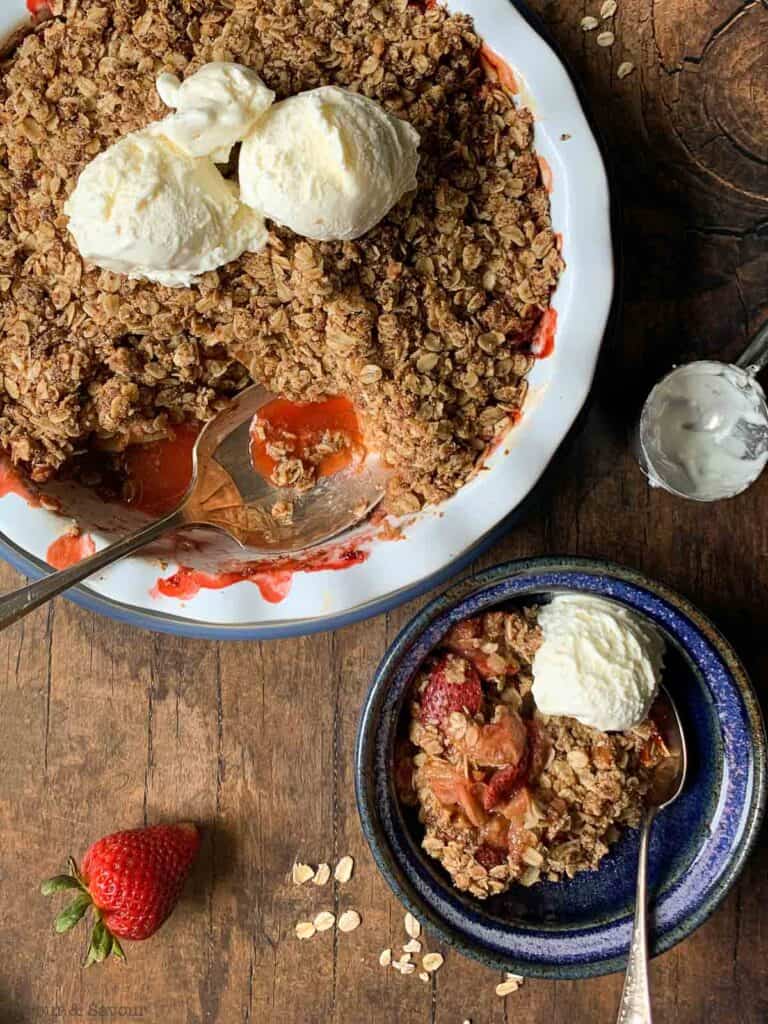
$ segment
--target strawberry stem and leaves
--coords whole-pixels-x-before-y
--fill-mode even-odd
[[[94,922],[89,946],[84,966],[102,962],[112,955],[119,960],[126,961],[125,954],[117,938],[112,935],[102,919],[100,911],[95,906],[86,884],[79,871],[74,860],[71,856],[68,860],[69,873],[54,876],[41,884],[41,893],[46,896],[73,889],[78,890],[78,895],[55,917],[54,926],[56,933],[65,933],[74,928],[90,909],[93,915]]]
[[[54,926],[57,933],[65,933],[72,929],[80,920],[85,914],[92,904],[90,896],[86,893],[81,893],[59,913],[55,919]]]
[[[69,875],[59,875],[42,882],[41,891],[44,896],[48,896],[60,891],[73,888],[78,889],[82,888],[80,884],[76,879]]]

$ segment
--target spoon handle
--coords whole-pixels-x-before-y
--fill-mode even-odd
[[[638,862],[635,914],[623,990],[616,1024],[652,1024],[652,1016],[648,972],[647,909],[647,869],[649,838],[656,812],[656,808],[649,808],[645,814],[641,828]]]
[[[66,569],[50,573],[37,581],[0,597],[0,630],[4,629],[62,592],[158,538],[169,530],[184,523],[184,518],[178,509],[163,518],[146,526],[111,544],[87,558]]]
[[[736,360],[735,365],[755,376],[768,363],[768,320],[757,331],[740,357]]]

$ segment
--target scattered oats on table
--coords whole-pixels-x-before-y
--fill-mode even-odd
[[[310,865],[302,863],[294,863],[292,870],[292,879],[294,884],[301,885],[312,879],[315,873]]]
[[[329,881],[331,874],[330,866],[326,863],[321,863],[318,867],[312,880],[314,885],[323,886]]]
[[[356,929],[361,923],[361,917],[355,910],[345,910],[340,916],[338,920],[338,929],[342,932],[350,932]]]
[[[517,991],[522,984],[523,978],[519,976],[512,976],[508,975],[505,981],[497,985],[495,989],[496,994],[502,998]]]
[[[341,858],[337,864],[334,873],[335,880],[343,884],[349,881],[352,876],[354,865],[353,857],[347,855]]]
[[[480,451],[517,416],[526,398],[530,342],[564,265],[552,233],[549,200],[533,147],[533,119],[498,82],[487,81],[480,59],[480,41],[468,16],[395,0],[379,0],[375,19],[368,4],[334,0],[302,5],[270,0],[238,4],[142,0],[142,33],[136,34],[136,0],[53,0],[57,17],[37,25],[7,57],[0,69],[0,334],[0,445],[39,482],[52,477],[90,446],[117,452],[128,444],[166,437],[177,423],[208,419],[253,378],[291,400],[312,400],[335,394],[349,395],[367,422],[367,439],[396,469],[387,502],[390,512],[409,512],[448,497],[472,475]],[[256,68],[280,99],[324,83],[356,88],[413,124],[422,137],[418,187],[369,233],[354,242],[315,243],[273,225],[267,247],[203,275],[193,287],[173,289],[85,265],[66,230],[62,207],[86,161],[126,134],[167,114],[154,88],[159,71],[187,72],[221,57]],[[478,340],[492,331],[503,340],[492,352]],[[285,466],[286,480],[299,467]]]
[[[444,964],[444,959],[442,955],[438,953],[427,953],[422,960],[422,966],[424,970],[430,973],[437,971]]]

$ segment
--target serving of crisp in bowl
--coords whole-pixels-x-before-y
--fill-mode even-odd
[[[679,708],[688,746],[688,777],[682,795],[654,825],[650,853],[652,952],[661,953],[689,934],[716,908],[734,882],[757,835],[765,808],[766,733],[754,691],[732,648],[709,621],[685,599],[639,573],[612,564],[572,558],[543,558],[501,565],[456,584],[430,604],[405,627],[381,663],[363,709],[356,747],[356,788],[363,829],[380,870],[397,896],[447,943],[488,964],[524,975],[559,978],[592,976],[618,970],[626,958],[634,909],[638,824],[649,774],[663,752],[652,716],[641,709],[631,730],[589,728],[571,716],[543,715],[530,705],[531,661],[541,640],[535,618],[555,599],[601,599],[662,639],[664,648],[663,682]]]
[[[599,150],[566,70],[539,34],[507,0],[419,5],[400,0],[298,6],[273,0],[238,11],[213,2],[188,9],[150,1],[137,19],[133,4],[51,1],[6,52],[0,71],[4,112],[1,129],[3,379],[0,391],[0,444],[8,453],[0,515],[8,558],[34,576],[63,532],[82,536],[84,552],[157,512],[157,501],[136,501],[135,451],[150,452],[152,484],[166,497],[177,494],[192,431],[252,379],[296,403],[342,396],[354,403],[367,446],[381,453],[392,473],[380,517],[326,550],[277,561],[199,536],[115,566],[74,594],[91,607],[139,624],[193,635],[270,636],[329,628],[388,607],[445,576],[490,538],[536,485],[586,402],[614,294],[608,184]],[[280,100],[318,87],[339,86],[373,100],[418,131],[421,149],[416,184],[377,225],[353,241],[314,241],[268,221],[269,239],[262,251],[244,253],[182,288],[134,278],[89,263],[73,243],[69,201],[83,167],[127,134],[153,124],[166,112],[154,84],[159,75],[186,78],[214,62],[236,62],[257,72]],[[29,12],[20,0],[0,12],[0,32],[8,35]],[[237,179],[234,161],[221,172]]]

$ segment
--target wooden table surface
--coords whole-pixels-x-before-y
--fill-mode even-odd
[[[422,602],[333,634],[269,643],[196,642],[139,632],[59,601],[0,635],[0,828],[0,1023],[140,1019],[156,1024],[260,1022],[366,1024],[485,1024],[518,1021],[552,1024],[598,1024],[613,1021],[622,979],[617,976],[583,982],[529,982],[505,1002],[493,993],[499,976],[451,952],[430,985],[379,967],[379,950],[404,942],[401,909],[377,874],[360,832],[353,797],[352,752],[358,711],[375,665],[398,629]],[[603,49],[578,24],[598,1],[539,0],[536,5],[581,79],[614,156],[623,199],[626,267],[624,322],[606,363],[587,428],[557,474],[550,499],[478,565],[518,556],[562,552],[611,558],[641,568],[698,602],[736,644],[763,695],[768,664],[768,476],[738,499],[711,507],[684,503],[648,490],[629,453],[628,433],[643,394],[671,363],[697,356],[734,356],[766,314],[768,271],[768,8],[755,0],[619,0],[614,48]],[[160,820],[193,818],[210,825],[185,901],[154,941],[129,946],[129,965],[79,970],[85,935],[54,936],[51,904],[38,894],[38,882],[107,831]],[[657,1021],[684,1024],[765,1022],[768,1018],[768,854],[764,838],[726,902],[696,934],[653,964]],[[295,856],[317,863],[350,853],[357,859],[354,880],[341,891],[293,887],[287,877]],[[355,933],[297,942],[292,928],[310,909],[358,908],[364,923]],[[635,63],[635,72],[620,83],[615,70],[624,59]],[[21,581],[11,569],[1,569],[0,586],[8,589]]]

